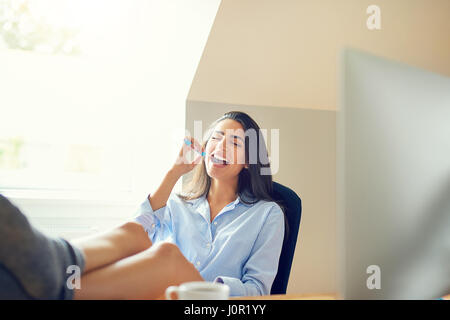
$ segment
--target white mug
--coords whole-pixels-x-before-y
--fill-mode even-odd
[[[187,282],[177,286],[171,286],[166,289],[165,294],[167,300],[172,300],[172,295],[175,291],[178,297],[178,300],[226,300],[229,298],[229,294],[230,288],[226,285],[221,283],[209,282]]]

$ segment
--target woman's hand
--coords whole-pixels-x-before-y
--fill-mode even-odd
[[[168,199],[176,183],[180,177],[190,171],[199,163],[201,163],[202,153],[202,148],[200,144],[190,137],[185,137],[186,141],[192,142],[188,144],[183,141],[183,145],[177,158],[175,163],[169,171],[165,176],[160,186],[153,194],[149,195],[148,199],[150,202],[152,209],[155,211],[162,207],[166,205]],[[194,151],[195,157],[193,161],[189,160],[187,156],[188,154],[194,148],[198,151]]]
[[[201,145],[192,137],[186,136],[184,139],[180,152],[177,157],[175,163],[172,167],[170,171],[174,173],[176,176],[180,177],[185,174],[189,172],[198,164],[202,162],[202,155],[203,149]],[[187,155],[191,152],[195,153],[194,154],[194,159],[190,160]],[[191,143],[186,143],[185,141],[189,141]]]

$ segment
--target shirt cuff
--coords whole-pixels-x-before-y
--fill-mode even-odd
[[[156,228],[160,223],[160,222],[163,217],[166,206],[162,207],[155,211],[152,208],[148,198],[150,194],[142,203],[139,208],[138,213],[135,217],[134,220],[142,225],[146,231],[150,233],[154,232]]]
[[[236,278],[221,276],[215,278],[214,282],[222,283],[228,285],[230,289],[230,296],[245,296],[245,289],[243,284],[240,279]]]

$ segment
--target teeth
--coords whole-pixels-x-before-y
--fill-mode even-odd
[[[212,161],[216,163],[225,164],[226,164],[226,160],[220,159],[213,156],[212,157]]]

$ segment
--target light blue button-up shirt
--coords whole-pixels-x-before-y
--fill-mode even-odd
[[[197,269],[203,278],[207,281],[220,281],[230,286],[230,296],[250,296],[270,294],[271,287],[277,272],[284,234],[284,217],[281,209],[276,203],[261,200],[255,204],[251,205],[243,203],[239,197],[221,210],[211,223],[209,204],[205,196],[193,200],[183,201],[173,192],[164,207],[154,211],[147,199],[143,202],[135,219],[144,227],[153,243],[161,241],[168,241],[177,245],[183,254]]]

